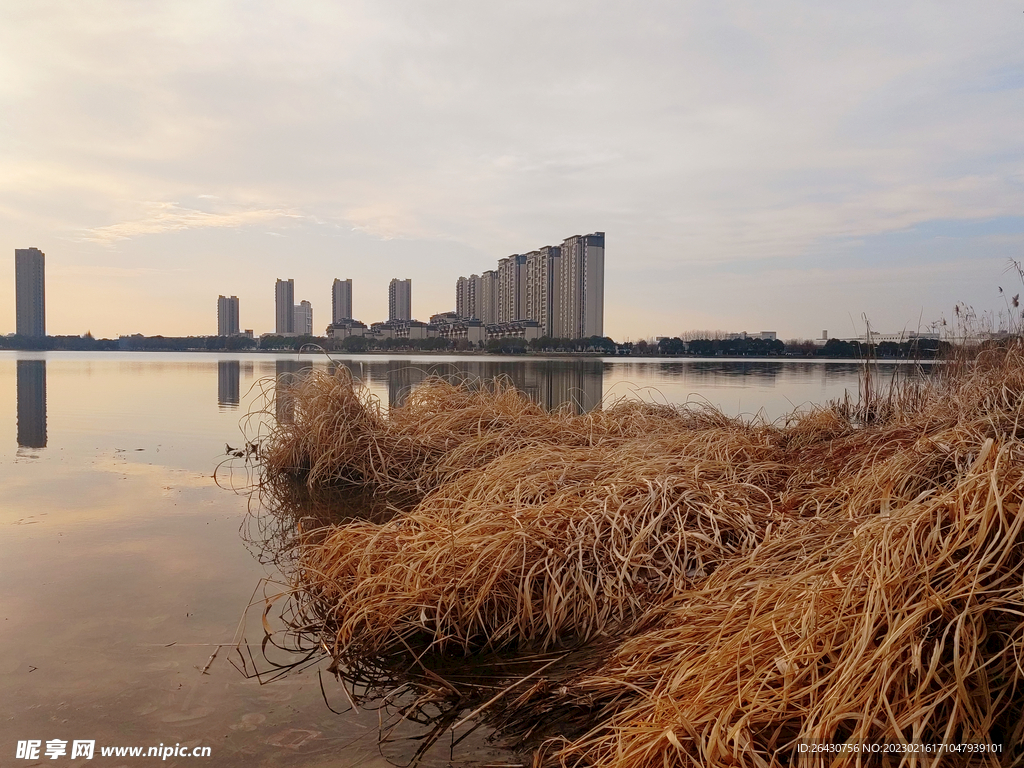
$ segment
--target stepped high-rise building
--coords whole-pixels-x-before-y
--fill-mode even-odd
[[[478,318],[488,325],[535,321],[543,334],[552,337],[576,339],[603,335],[604,281],[604,232],[569,237],[559,246],[545,246],[529,253],[510,256],[499,260],[497,271],[484,272],[481,276],[459,277],[456,286],[456,311],[461,318]]]
[[[306,300],[302,300],[299,304],[295,305],[293,311],[294,315],[294,319],[293,323],[294,331],[297,335],[306,335],[308,336],[313,334],[313,319],[312,308],[310,302]]]
[[[394,320],[412,320],[411,303],[411,279],[407,279],[401,280],[396,278],[391,280],[389,287],[389,321]]]
[[[603,335],[604,263],[605,236],[602,231],[591,234],[574,236],[564,240],[560,250],[559,278],[559,336],[576,339]]]
[[[45,254],[37,248],[15,249],[16,295],[16,334],[31,337],[42,337],[46,336],[45,323]]]
[[[353,315],[352,310],[352,279],[341,280],[336,278],[333,282],[332,291],[332,323],[337,323],[346,319],[352,319]]]
[[[294,279],[285,280],[277,279],[275,289],[276,325],[275,329],[277,334],[295,334],[294,317]]]
[[[218,336],[233,336],[240,334],[239,321],[239,299],[235,296],[226,297],[221,294],[218,298]]]

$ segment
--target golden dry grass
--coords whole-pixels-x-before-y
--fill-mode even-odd
[[[569,765],[640,766],[786,765],[797,760],[800,743],[1000,742],[1003,754],[981,758],[986,765],[1020,764],[1024,731],[1024,423],[1024,356],[1017,343],[986,354],[927,385],[906,385],[858,408],[840,405],[792,417],[777,425],[745,424],[712,411],[620,404],[586,415],[546,414],[506,385],[483,389],[433,382],[387,415],[345,375],[314,374],[298,387],[296,421],[278,430],[264,451],[269,475],[293,474],[312,485],[345,483],[415,494],[415,505],[385,523],[356,521],[319,530],[303,538],[293,576],[297,614],[306,625],[323,627],[339,664],[355,664],[404,647],[468,653],[494,648],[549,648],[615,637],[613,652],[562,686],[532,685],[503,716],[508,724],[568,706],[591,712],[593,728],[581,737],[545,747],[545,759]],[[936,765],[936,755],[902,754],[905,765]],[[966,765],[963,755],[945,755],[938,764]]]

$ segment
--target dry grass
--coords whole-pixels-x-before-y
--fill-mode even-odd
[[[357,520],[305,535],[293,575],[297,613],[305,625],[322,627],[338,664],[351,666],[404,647],[469,653],[487,649],[548,649],[602,638],[614,648],[562,686],[532,685],[503,706],[505,726],[521,728],[562,708],[588,712],[593,729],[581,737],[544,747],[545,759],[569,765],[638,766],[778,765],[796,762],[799,744],[811,742],[1001,743],[1004,752],[982,759],[985,765],[1021,764],[1024,739],[1024,430],[1024,354],[1017,343],[987,353],[926,385],[906,384],[856,408],[839,404],[774,425],[744,424],[712,411],[621,404],[582,416],[546,414],[505,385],[484,389],[433,382],[387,415],[345,375],[313,374],[298,388],[295,424],[282,426],[264,450],[268,474],[299,476],[312,486],[339,483],[412,494],[412,507],[383,524]],[[935,755],[909,754],[903,764],[936,765]],[[946,755],[941,765],[967,764],[962,755]]]

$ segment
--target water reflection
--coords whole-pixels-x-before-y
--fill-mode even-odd
[[[19,446],[29,448],[44,448],[47,444],[46,366],[46,360],[20,360],[16,362],[17,378],[17,441]]]
[[[218,405],[227,408],[237,408],[240,402],[240,364],[238,360],[218,361]]]
[[[456,764],[506,766],[522,765],[515,750],[525,750],[530,733],[515,742],[494,742],[492,729],[479,718],[450,745],[444,737],[470,712],[482,707],[492,698],[496,680],[502,684],[545,669],[558,673],[551,665],[567,656],[564,651],[523,657],[513,652],[480,653],[470,659],[425,650],[338,662],[328,650],[333,639],[319,602],[306,599],[302,592],[282,596],[279,584],[264,585],[262,601],[253,602],[260,620],[245,622],[252,635],[243,634],[239,648],[230,649],[229,661],[245,678],[266,685],[315,667],[325,671],[320,683],[327,712],[346,716],[350,710],[332,708],[331,700],[342,706],[346,701],[377,719],[376,729],[365,732],[383,756],[382,766],[418,766],[439,768]],[[299,545],[322,528],[355,522],[381,524],[412,505],[412,500],[386,497],[365,489],[310,489],[303,484],[268,476],[256,490],[241,532],[251,552],[262,564],[275,566],[292,583],[301,568]],[[474,759],[456,763],[452,749],[461,742],[461,754]]]
[[[604,365],[600,360],[564,361],[469,361],[462,363],[441,363],[429,365],[411,365],[403,361],[389,361],[381,372],[386,379],[389,407],[399,407],[405,403],[410,393],[427,378],[433,376],[456,382],[467,381],[471,382],[491,381],[499,378],[507,380],[532,400],[549,411],[568,406],[573,413],[580,414],[599,406],[603,396]],[[377,373],[371,365],[371,375]]]
[[[299,360],[280,359],[275,361],[275,415],[279,423],[293,423],[295,410],[294,387],[301,379],[301,371],[310,369],[310,364]]]
[[[0,448],[0,526],[0,600],[7,618],[0,633],[0,716],[5,732],[30,734],[16,738],[96,738],[98,743],[123,744],[126,722],[134,735],[128,743],[186,742],[217,745],[216,768],[387,766],[377,749],[378,712],[364,710],[339,717],[326,708],[315,668],[267,688],[245,680],[227,662],[230,650],[224,647],[204,675],[215,643],[231,642],[241,612],[260,578],[281,576],[270,563],[289,557],[296,535],[323,523],[372,512],[362,500],[316,498],[300,487],[294,496],[280,499],[278,518],[251,522],[244,532],[256,558],[239,542],[239,523],[250,510],[247,498],[215,486],[210,471],[226,440],[237,447],[238,418],[251,396],[243,392],[239,409],[218,407],[212,397],[220,372],[209,353],[47,353],[48,362],[16,359],[20,353],[0,353],[0,383],[17,403],[17,421],[0,421],[5,436]],[[814,362],[567,360],[422,357],[402,359],[390,367],[479,376],[509,375],[527,394],[550,407],[573,399],[586,408],[600,397],[630,394],[679,404],[698,393],[734,413],[767,407],[772,415],[788,412],[794,403],[821,402],[857,391],[859,366],[850,363]],[[309,364],[325,370],[325,358],[277,361],[267,354],[239,354],[224,361],[240,360],[242,384],[280,373],[291,379]],[[383,401],[389,395],[387,358],[367,355],[343,363]],[[480,765],[518,762],[473,736],[460,743],[455,757]],[[256,657],[264,646],[263,602],[257,601],[244,632]],[[397,764],[407,764],[421,742],[392,742],[384,748]],[[340,712],[348,704],[324,669],[326,697]],[[422,764],[439,768],[454,763],[448,745]],[[17,462],[17,452],[46,445],[36,460]],[[497,692],[492,678],[476,682],[487,699]],[[532,669],[520,664],[507,675],[522,678]],[[286,395],[279,407],[285,417],[294,413]],[[52,413],[56,429],[49,445],[48,418]],[[311,736],[298,747],[296,734]],[[409,373],[407,385],[422,377]],[[271,582],[271,596],[282,590]]]
[[[452,382],[480,382],[503,378],[547,410],[566,408],[578,415],[619,397],[674,404],[693,402],[708,403],[730,416],[759,417],[770,421],[849,394],[856,399],[864,365],[856,362],[787,360],[680,359],[666,360],[596,359],[486,359],[474,358],[433,360],[381,357],[331,360],[269,360],[261,373],[269,375],[272,364],[279,379],[277,390],[305,366],[333,371],[342,366],[390,408],[402,406],[414,390],[430,377],[439,377]],[[882,362],[872,369],[873,386],[887,386],[896,376],[921,375],[915,367]],[[287,424],[293,417],[294,406],[287,392],[282,394],[277,405],[279,420]]]

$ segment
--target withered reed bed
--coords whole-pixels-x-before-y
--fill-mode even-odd
[[[386,522],[356,521],[320,528],[300,538],[293,576],[295,614],[305,626],[318,626],[337,664],[355,666],[404,648],[466,654],[485,650],[571,647],[596,640],[611,648],[555,686],[534,681],[491,713],[499,724],[518,731],[560,709],[587,713],[589,732],[545,745],[538,759],[580,766],[965,765],[963,753],[910,751],[812,759],[800,746],[812,744],[999,744],[1001,752],[973,755],[977,765],[1024,765],[1024,351],[1013,341],[925,381],[910,380],[859,405],[837,404],[770,424],[740,422],[707,408],[665,408],[624,402],[581,416],[544,412],[505,384],[482,387],[431,382],[387,414],[346,375],[312,374],[295,391],[296,420],[275,433],[264,449],[267,477],[295,476],[313,487],[339,484],[406,494],[407,508]]]

